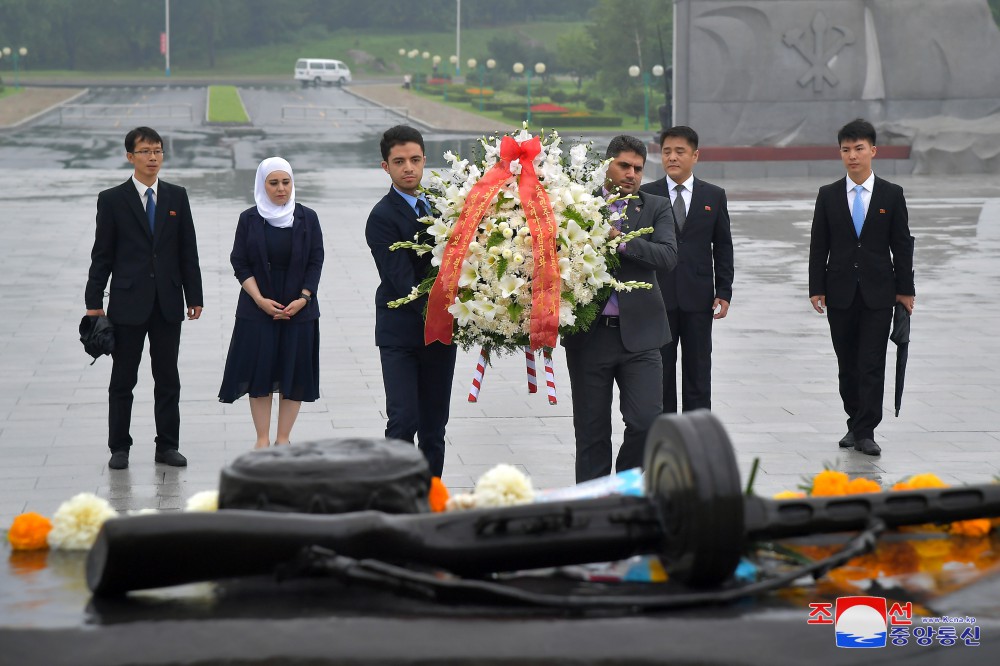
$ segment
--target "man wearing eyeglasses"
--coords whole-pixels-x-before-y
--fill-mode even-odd
[[[155,462],[177,467],[186,466],[187,461],[179,451],[179,386],[178,359],[181,325],[186,311],[188,320],[199,319],[203,305],[203,292],[194,226],[186,189],[157,179],[164,155],[162,139],[154,129],[139,126],[125,136],[126,159],[134,166],[134,175],[122,184],[98,195],[95,239],[85,295],[86,315],[104,315],[104,289],[111,280],[107,316],[115,326],[115,345],[109,389],[109,469],[127,469],[132,441],[130,430],[133,394],[146,336],[149,340],[152,376],[154,380]]]

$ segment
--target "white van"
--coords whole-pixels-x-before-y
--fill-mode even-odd
[[[318,86],[324,83],[328,85],[336,84],[341,85],[351,82],[351,73],[348,67],[342,62],[338,60],[320,59],[313,59],[305,58],[296,61],[294,75],[295,80],[301,81],[304,86],[311,84]]]

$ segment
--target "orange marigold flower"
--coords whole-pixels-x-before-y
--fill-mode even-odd
[[[831,470],[825,470],[814,477],[811,494],[814,496],[826,496],[841,495],[845,494],[849,479],[848,475],[842,472]]]
[[[990,520],[984,518],[953,522],[948,529],[951,534],[973,537],[982,537],[988,535],[991,529],[991,525]]]
[[[881,492],[882,489],[879,483],[872,480],[861,477],[853,479],[846,485],[845,494],[851,494],[870,493]]]
[[[8,539],[14,550],[34,550],[48,548],[47,537],[52,528],[52,524],[48,518],[33,512],[28,512],[17,516],[14,520],[8,533]]]
[[[779,500],[784,499],[794,499],[803,498],[806,496],[804,492],[796,491],[790,491],[786,490],[780,492],[773,495],[773,499]]]
[[[432,512],[443,512],[450,497],[450,493],[440,478],[435,476],[431,480],[431,485],[429,493],[429,503]]]
[[[937,488],[943,488],[948,487],[948,484],[944,483],[939,477],[931,473],[925,473],[912,476],[907,481],[910,489]]]

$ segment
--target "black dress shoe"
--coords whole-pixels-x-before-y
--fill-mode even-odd
[[[851,448],[855,446],[856,442],[855,438],[852,432],[848,432],[839,442],[839,448]]]
[[[175,449],[168,449],[166,450],[157,450],[154,459],[156,463],[162,463],[170,466],[179,467],[183,467],[187,466],[187,459]]]
[[[879,446],[875,443],[873,439],[860,439],[854,445],[854,449],[863,453],[864,454],[872,456],[880,456],[881,451]]]
[[[109,469],[120,470],[128,468],[129,460],[129,454],[128,450],[120,450],[118,451],[113,451],[108,464]]]

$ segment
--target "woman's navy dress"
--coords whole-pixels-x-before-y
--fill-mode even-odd
[[[228,354],[219,398],[221,402],[230,403],[247,394],[251,397],[261,397],[278,392],[286,399],[311,402],[319,398],[319,324],[317,319],[298,324],[294,316],[288,320],[275,320],[265,321],[237,318]],[[275,294],[285,293],[285,282],[292,251],[292,227],[281,228],[265,225],[264,229],[271,281]]]

